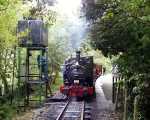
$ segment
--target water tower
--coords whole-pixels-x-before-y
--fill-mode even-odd
[[[18,49],[17,47],[18,53],[18,86],[20,97],[21,95],[24,99],[23,106],[29,105],[33,101],[39,101],[41,104],[41,102],[45,96],[46,98],[48,95],[49,82],[48,71],[48,30],[46,26],[43,22],[42,20],[22,20],[18,21],[17,33],[18,41]]]

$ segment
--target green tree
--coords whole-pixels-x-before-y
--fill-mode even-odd
[[[1,9],[0,14],[0,79],[4,85],[4,92],[7,93],[9,92],[8,86],[8,78],[10,81],[10,76],[6,73],[12,73],[12,65],[13,61],[12,56],[13,58],[13,52],[14,46],[15,46],[17,42],[16,35],[16,27],[18,19],[20,18],[23,11],[21,12],[17,12],[17,11],[22,9],[21,7],[22,5],[20,1],[19,0],[5,1],[2,0],[0,4],[2,5],[0,6],[6,9]]]
[[[149,92],[148,94],[150,84],[149,80],[150,54],[148,51],[150,50],[150,17],[149,13],[150,7],[150,2],[147,0],[125,0],[119,1],[115,0],[109,0],[109,2],[105,0],[103,2],[103,4],[107,7],[103,13],[102,17],[97,18],[97,21],[93,24],[91,32],[91,39],[92,37],[91,43],[94,47],[100,49],[105,56],[119,55],[117,62],[119,66],[119,69],[126,81],[126,87],[128,92],[127,96],[129,100],[130,106],[133,106],[133,100],[135,95],[138,94],[141,96],[139,102],[138,110],[139,110],[141,114],[139,114],[138,119],[144,119],[140,116],[144,113],[144,117],[148,119],[150,117],[148,114],[150,110],[149,108],[150,104],[148,101],[149,97]],[[133,112],[133,111],[132,107],[128,107],[128,111]],[[134,92],[134,88],[138,89],[139,92],[137,93]]]
[[[67,40],[68,42],[68,33],[66,31],[62,30],[63,23],[62,23],[59,21],[58,21],[50,28],[49,29],[49,66],[50,74],[54,77],[53,82],[54,83],[55,83],[57,78],[59,77],[59,73],[61,70],[61,68],[63,64],[65,59],[66,59],[67,55],[69,55],[69,49],[68,45],[69,47]],[[59,30],[59,35],[58,33]]]
[[[0,86],[1,90],[0,91],[0,95],[2,92],[2,88],[4,89],[3,92],[3,93],[0,97],[0,119],[6,120],[11,119],[13,114],[12,111],[11,106],[6,104],[10,101],[7,100],[10,98],[11,91],[10,93],[11,88],[10,86],[12,83],[13,72],[14,62],[14,55],[15,51],[14,49],[17,44],[16,30],[17,22],[21,17],[22,19],[22,14],[26,12],[24,9],[25,8],[29,8],[25,5],[23,5],[21,0],[0,0]]]

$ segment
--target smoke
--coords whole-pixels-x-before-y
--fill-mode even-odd
[[[81,19],[76,20],[76,23],[66,23],[66,29],[68,29],[69,37],[69,39],[72,49],[78,49],[83,41],[84,41],[86,34],[86,29],[87,27],[84,21],[80,18]]]
[[[73,51],[79,48],[81,44],[84,40],[86,36],[87,30],[87,26],[88,26],[86,22],[86,18],[85,17],[81,17],[83,16],[81,11],[82,5],[81,0],[57,0],[56,4],[53,6],[53,10],[55,10],[58,15],[57,20],[62,22],[63,24],[63,25],[57,28],[57,32],[60,37],[63,38],[63,36],[67,35],[68,41],[68,47]],[[66,31],[66,33],[62,32],[61,31],[61,30]],[[63,34],[60,34],[61,33]]]
[[[63,40],[66,40],[67,42],[66,46],[66,50],[70,49],[68,50],[71,52],[72,52],[77,49],[79,49],[82,42],[84,41],[87,34],[87,30],[88,24],[86,23],[86,19],[83,15],[81,8],[82,8],[82,0],[33,0],[32,2],[33,6],[44,6],[41,8],[46,8],[56,12],[57,16],[56,17],[56,23],[52,26],[50,27],[50,31],[49,35],[51,41],[52,39],[59,42]]]

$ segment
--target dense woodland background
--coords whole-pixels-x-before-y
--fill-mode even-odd
[[[118,84],[121,84],[123,93],[122,98],[123,103],[121,112],[122,112],[124,120],[147,120],[150,118],[149,114],[150,110],[150,81],[149,83],[150,75],[150,17],[150,0],[97,0],[96,5],[94,2],[88,3],[84,0],[84,6],[83,10],[85,14],[87,20],[90,24],[90,32],[86,39],[87,39],[82,45],[80,49],[89,55],[95,55],[96,60],[95,61],[96,63],[103,64],[106,68],[111,69],[110,66],[113,60],[113,63],[118,65],[119,72],[122,79]],[[39,18],[44,20],[51,31],[49,36],[49,69],[50,75],[54,75],[54,83],[59,79],[59,73],[61,69],[60,65],[63,64],[64,60],[70,53],[66,51],[67,37],[67,32],[66,37],[62,38],[57,37],[57,33],[55,33],[55,28],[59,28],[59,26],[64,26],[63,21],[58,20],[59,15],[55,12],[40,5],[35,7],[31,5],[31,2],[27,0],[0,0],[0,95],[0,119],[5,120],[10,120],[12,116],[16,113],[17,106],[14,104],[10,106],[11,100],[13,97],[11,91],[11,86],[13,82],[15,87],[17,79],[15,76],[17,72],[16,66],[16,49],[18,41],[17,42],[16,31],[17,21],[23,18],[23,17],[28,18]],[[114,59],[109,61],[112,57]],[[108,58],[104,58],[103,55],[106,57]]]
[[[102,52],[106,57],[118,56],[118,59],[115,61],[118,66],[120,74],[123,79],[124,95],[124,119],[145,120],[150,118],[149,113],[150,109],[150,84],[149,80],[150,66],[150,52],[149,54],[150,46],[150,6],[150,0],[99,0],[98,6],[104,6],[101,10],[95,6],[95,9],[92,11],[87,7],[87,11],[93,12],[89,14],[89,12],[86,14],[93,24],[91,30],[91,42],[92,46],[96,49],[102,50]],[[100,10],[98,13],[101,13],[97,15],[97,10]]]

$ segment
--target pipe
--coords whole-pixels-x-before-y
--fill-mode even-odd
[[[80,54],[81,52],[80,51],[76,51],[76,59],[78,62],[79,64],[80,62]]]

